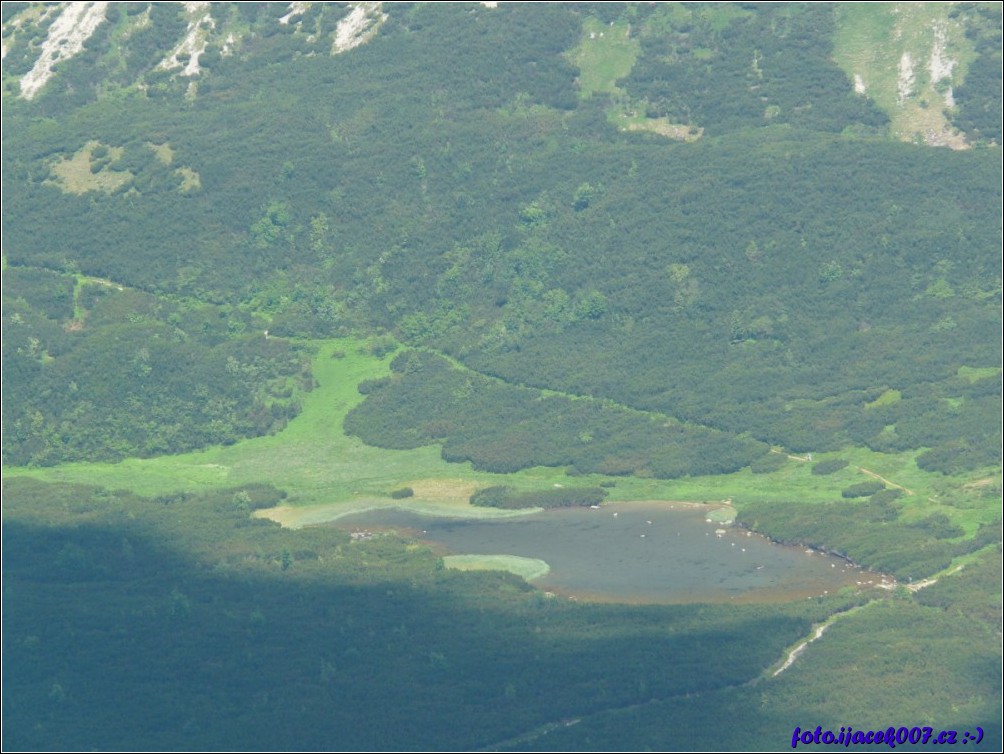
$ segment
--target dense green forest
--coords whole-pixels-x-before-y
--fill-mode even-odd
[[[284,340],[264,337],[246,313],[209,304],[180,305],[104,281],[28,267],[15,267],[4,273],[3,369],[6,376],[3,419],[5,428],[4,463],[48,465],[67,460],[117,460],[125,457],[177,452],[214,443],[232,443],[243,437],[277,431],[297,412],[296,393],[312,386],[307,364],[297,347]]]
[[[85,4],[3,3],[2,432],[4,475],[4,747],[18,749],[775,749],[788,745],[795,725],[982,725],[989,750],[1000,744],[1001,258],[1001,10],[995,2],[846,6],[826,3],[139,3]],[[736,526],[839,555],[907,583],[888,593],[860,590],[780,604],[646,606],[589,604],[551,597],[510,573],[455,573],[424,543],[391,533],[358,542],[336,528],[289,529],[251,515],[312,504],[430,504],[440,494],[469,509],[599,505],[604,499],[713,501],[735,507]],[[826,622],[826,634],[777,677],[784,654]],[[856,49],[887,45],[896,52],[864,59]]]
[[[883,450],[931,448],[927,464],[941,472],[998,463],[999,432],[989,418],[999,399],[996,380],[959,380],[958,368],[997,365],[999,163],[979,151],[929,150],[771,123],[689,145],[638,135],[613,142],[595,97],[574,111],[572,73],[561,53],[575,41],[577,15],[573,7],[551,6],[545,36],[525,26],[526,7],[472,15],[458,7],[412,9],[370,44],[337,59],[338,76],[323,72],[334,63],[314,56],[279,66],[247,66],[179,111],[174,98],[127,98],[81,106],[59,127],[16,100],[8,106],[5,236],[8,263],[74,270],[148,291],[247,308],[279,335],[330,335],[361,327],[385,326],[407,341],[444,348],[471,366],[510,381],[601,397],[802,451],[835,449],[849,442]],[[66,191],[56,167],[95,140],[110,153],[100,160],[88,151],[91,172],[123,179],[110,193]],[[426,58],[442,46],[472,57],[445,67]],[[537,61],[524,79],[499,51]],[[814,8],[797,34],[827,34],[809,22],[823,11]],[[478,75],[490,61],[517,80]],[[199,187],[182,190],[183,167],[199,176]],[[385,47],[414,62],[403,74]],[[320,103],[305,118],[298,91]],[[869,407],[887,389],[903,400]],[[166,165],[153,147],[165,146],[174,158]],[[809,85],[791,80],[786,90],[801,91]]]
[[[503,508],[526,508],[535,507],[548,508],[578,506],[596,506],[604,500],[608,493],[603,487],[583,488],[585,487],[551,489],[528,493],[519,493],[507,486],[496,486],[479,490],[469,498],[472,505]]]
[[[765,445],[714,430],[682,424],[664,416],[654,416],[593,400],[541,394],[539,390],[519,387],[454,368],[442,357],[416,351],[404,352],[390,364],[395,376],[359,385],[368,399],[346,416],[345,429],[372,444],[394,448],[415,447],[441,441],[443,458],[449,461],[471,461],[475,467],[497,472],[511,472],[531,466],[568,466],[570,473],[645,474],[663,478],[694,474],[711,474],[735,471],[768,451]]]

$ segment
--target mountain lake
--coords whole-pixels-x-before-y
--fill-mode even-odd
[[[654,502],[618,502],[591,508],[560,508],[500,519],[457,518],[423,515],[399,508],[383,508],[344,516],[326,525],[350,531],[357,540],[391,531],[427,542],[443,555],[448,566],[452,560],[476,564],[481,556],[511,556],[546,563],[531,582],[543,590],[580,600],[637,603],[747,602],[783,601],[824,595],[848,586],[867,589],[878,586],[892,587],[891,578],[860,568],[840,558],[803,547],[781,545],[746,530],[708,519],[708,506]],[[482,567],[489,567],[493,559],[481,557]]]

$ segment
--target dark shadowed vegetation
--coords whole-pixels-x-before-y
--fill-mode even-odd
[[[479,490],[470,496],[471,505],[479,506],[514,509],[539,507],[544,509],[562,507],[599,505],[607,496],[607,490],[599,487],[567,488],[544,490],[521,493],[508,486],[495,486]]]

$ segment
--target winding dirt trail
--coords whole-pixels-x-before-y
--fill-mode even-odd
[[[511,749],[531,742],[557,730],[578,724],[585,718],[616,711],[629,711],[693,696],[692,691],[666,697],[656,698],[633,704],[613,707],[592,712],[579,717],[573,717],[547,723],[514,737],[474,750],[478,752],[490,752]],[[775,677],[792,665],[804,652],[809,644],[819,639],[834,622],[859,611],[878,601],[873,600],[863,605],[858,605],[833,614],[821,623],[813,625],[812,634],[804,639],[793,649],[788,651],[784,663],[771,673],[771,668],[765,669],[761,674],[741,683],[722,686],[715,691],[752,687]]]
[[[895,483],[866,468],[855,466],[858,471],[883,482],[888,486],[901,490],[911,496],[915,495],[914,491]],[[803,462],[807,462],[811,461],[811,456],[801,456],[790,454],[785,454],[789,459]],[[780,454],[784,452],[773,448],[770,452]]]
[[[902,491],[911,496],[915,495],[914,491],[897,484],[889,480],[870,470],[860,467],[856,467],[859,471],[880,481],[891,487],[902,490]]]
[[[833,614],[823,622],[813,627],[813,633],[794,648],[790,650],[784,663],[770,674],[770,678],[776,677],[793,665],[798,658],[803,654],[810,644],[822,637],[825,632],[834,622],[843,617],[857,611],[871,603],[865,605],[857,606]],[[766,678],[766,674],[762,674],[761,679]]]

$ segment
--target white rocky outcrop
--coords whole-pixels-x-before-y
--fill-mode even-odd
[[[369,41],[376,33],[388,16],[382,9],[382,2],[364,2],[356,5],[349,14],[338,23],[336,30],[332,54],[338,54],[354,48]]]
[[[21,94],[27,99],[33,99],[52,76],[54,67],[57,62],[73,57],[82,50],[85,42],[105,19],[108,2],[74,3],[66,3],[59,16],[50,26],[39,57],[30,71],[22,77],[20,82]]]

